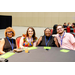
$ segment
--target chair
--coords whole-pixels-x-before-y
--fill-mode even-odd
[[[17,48],[21,47],[19,46],[21,37],[23,36],[26,37],[26,34],[23,34],[23,35],[16,38],[16,42]]]
[[[75,34],[75,29],[73,31]]]
[[[75,30],[74,28],[73,32],[74,38],[75,36]]]
[[[21,47],[19,45],[21,37],[22,36],[20,36],[16,38],[16,42],[17,48]]]
[[[67,26],[67,32],[70,33],[70,27],[68,28]]]

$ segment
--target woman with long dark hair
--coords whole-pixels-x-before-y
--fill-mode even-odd
[[[37,38],[35,35],[35,31],[33,27],[29,27],[27,30],[26,34],[23,34],[20,41],[20,48],[27,47],[29,47],[36,46],[36,42]]]

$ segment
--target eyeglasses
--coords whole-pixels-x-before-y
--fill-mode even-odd
[[[6,32],[9,34],[9,33],[13,33],[11,30],[10,32]]]
[[[56,30],[61,30],[63,28],[60,28]]]

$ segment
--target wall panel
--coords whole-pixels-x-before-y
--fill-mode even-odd
[[[12,17],[12,25],[15,26],[26,26],[30,27],[28,26],[41,27],[53,27],[54,24],[62,24],[63,26],[64,22],[68,23],[68,22],[72,23],[75,22],[75,12],[0,12],[0,15],[11,15]]]

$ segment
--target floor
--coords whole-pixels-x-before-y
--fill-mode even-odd
[[[15,35],[16,34],[14,38],[18,38],[17,37],[22,35],[24,32],[25,34],[28,27],[22,27],[14,26],[12,27],[15,31]],[[36,37],[38,37],[38,38],[43,35],[44,35],[44,32],[45,28],[40,27],[42,28],[38,27],[32,27],[34,28],[36,33]],[[0,29],[0,38],[4,38],[5,37],[4,34],[5,29]]]

